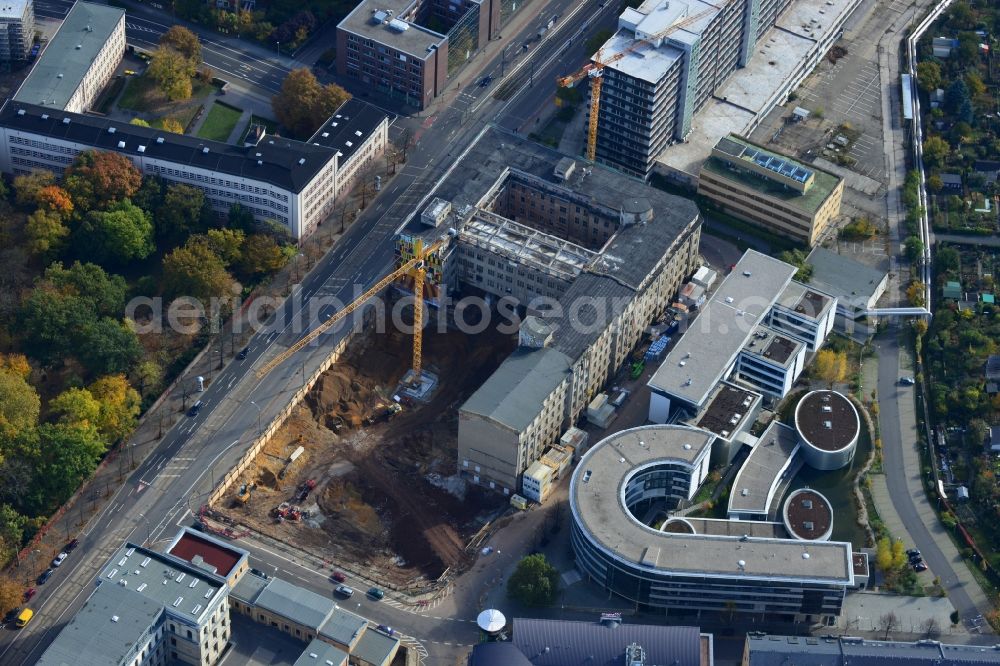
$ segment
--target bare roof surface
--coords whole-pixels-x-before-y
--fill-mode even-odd
[[[755,666],[786,666],[791,663],[802,666],[881,666],[888,664],[898,666],[974,666],[1000,663],[1000,649],[995,646],[967,645],[953,645],[931,640],[914,642],[876,641],[850,637],[834,638],[828,637],[822,638],[762,635],[747,635],[746,646],[750,662]]]
[[[409,21],[404,21],[407,29],[400,31],[386,23],[392,20],[399,20],[401,16],[408,15],[416,3],[412,0],[367,0],[359,4],[338,24],[338,28],[354,33],[376,42],[384,44],[422,60],[428,58],[430,47],[438,47],[447,37]],[[385,12],[385,22],[375,21],[376,12]]]
[[[697,406],[703,405],[710,392],[733,363],[754,330],[794,276],[797,268],[753,250],[747,250],[713,295],[702,308],[698,316],[667,356],[647,384],[652,388]]]
[[[845,303],[862,310],[874,306],[876,294],[887,277],[887,270],[866,265],[847,256],[841,255],[818,245],[810,253],[806,261],[814,267],[810,283],[836,297],[840,303]]]
[[[578,465],[572,478],[570,497],[574,519],[587,538],[614,558],[627,560],[634,567],[662,573],[727,576],[735,578],[778,580],[810,580],[823,583],[849,584],[853,581],[851,565],[851,544],[835,542],[806,542],[783,539],[702,535],[664,534],[639,523],[623,505],[621,499],[624,486],[637,466],[659,460],[675,460],[682,456],[690,458],[701,447],[709,447],[713,435],[693,428],[678,426],[645,426],[611,436],[591,448]],[[690,444],[691,450],[684,449],[682,444]]]
[[[534,666],[617,666],[624,663],[624,649],[632,643],[637,643],[645,650],[648,664],[671,666],[700,666],[700,631],[697,627],[648,625],[624,623],[614,626],[595,622],[541,619],[515,618],[512,643]]]
[[[339,154],[339,164],[343,165],[371,136],[387,116],[392,123],[396,116],[391,116],[377,107],[355,98],[351,98],[343,104],[320,126],[307,143],[325,146],[336,150]]]
[[[87,75],[100,51],[107,43],[125,14],[125,10],[88,2],[75,2],[55,34],[45,47],[28,76],[14,95],[14,100],[34,104],[44,105],[51,111],[64,109]]]
[[[758,441],[736,476],[730,495],[728,511],[743,513],[766,513],[783,474],[790,467],[799,448],[798,436],[794,429],[777,421],[773,421],[761,435]]]
[[[118,585],[109,584],[97,587],[81,609],[74,614],[70,620],[50,643],[36,664],[40,666],[115,666],[123,662],[143,635],[154,625],[163,610],[162,604]]]
[[[270,578],[266,586],[259,594],[255,602],[255,606],[272,612],[282,617],[306,627],[317,629],[323,624],[333,611],[335,605],[332,600],[309,590],[293,585],[279,578]]]
[[[795,419],[796,427],[806,442],[825,451],[838,451],[850,445],[858,435],[860,427],[859,415],[850,400],[837,391],[820,390],[811,392],[800,401],[795,411]]]
[[[804,347],[803,343],[793,339],[765,325],[760,325],[754,332],[743,349],[744,353],[759,357],[783,368],[788,368],[793,362],[795,357]]]
[[[815,320],[823,317],[833,305],[833,298],[816,287],[807,286],[793,280],[779,297],[778,302],[781,306],[795,312],[801,316]]]

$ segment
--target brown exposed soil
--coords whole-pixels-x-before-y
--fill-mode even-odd
[[[361,564],[376,579],[402,586],[420,577],[437,578],[445,569],[463,564],[468,540],[480,528],[485,513],[502,505],[500,498],[468,487],[463,498],[430,482],[457,488],[457,409],[492,373],[513,348],[515,340],[490,330],[471,336],[456,332],[424,333],[424,366],[439,377],[439,385],[428,404],[413,403],[393,418],[385,420],[385,406],[393,403],[393,393],[411,364],[411,337],[402,333],[371,334],[351,348],[342,360],[323,376],[264,449],[243,481],[257,485],[245,507],[236,500],[237,485],[222,509],[235,520],[337,562]],[[284,501],[310,512],[304,520],[276,522],[273,510]],[[302,502],[295,495],[310,478],[317,485]],[[301,445],[305,451],[289,466],[287,458]]]

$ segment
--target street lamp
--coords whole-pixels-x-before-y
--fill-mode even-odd
[[[251,399],[250,404],[253,405],[258,411],[258,436],[260,436],[262,432],[261,426],[261,422],[262,412],[261,407],[252,400]]]
[[[146,539],[143,543],[144,546],[151,542],[151,532],[150,523],[148,517],[143,513],[139,513],[138,516],[145,522],[146,526],[147,535]]]

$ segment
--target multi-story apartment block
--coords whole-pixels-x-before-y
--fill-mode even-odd
[[[60,175],[79,153],[89,150],[115,151],[127,156],[144,175],[155,175],[167,181],[187,184],[202,189],[217,214],[225,216],[235,203],[252,212],[256,220],[279,222],[296,239],[309,235],[332,211],[335,202],[365,164],[377,159],[387,145],[388,117],[371,105],[355,100],[347,101],[308,142],[263,136],[255,144],[236,146],[88,115],[67,112],[9,99],[0,110],[0,171],[14,175],[41,169]]]
[[[524,4],[507,0],[364,0],[337,27],[337,70],[339,75],[350,78],[419,109],[424,109],[446,86],[449,74],[484,47],[489,40],[499,36],[501,26]]]
[[[419,219],[432,228],[419,234],[427,242],[445,236],[448,244],[439,251],[431,292],[452,289],[488,295],[494,302],[507,298],[521,314],[521,346],[459,411],[459,469],[466,479],[508,494],[518,492],[524,471],[578,418],[635,347],[649,323],[664,310],[685,275],[691,274],[697,262],[701,218],[692,202],[650,188],[640,181],[602,167],[577,169],[573,159],[495,128],[484,131],[449,176],[432,193],[437,197]],[[399,240],[399,260],[404,260],[415,239],[408,233]]]
[[[32,48],[35,34],[35,21],[33,0],[10,0],[0,6],[0,61],[7,62],[23,61],[28,59]]]
[[[806,166],[793,158],[759,146],[742,137],[731,134],[720,140],[702,167],[698,182],[698,193],[726,212],[776,234],[810,246],[816,244],[823,232],[839,215],[845,180],[834,174],[812,166]]]
[[[68,13],[56,33],[42,52],[31,72],[14,95],[15,101],[47,107],[50,111],[87,112],[114,74],[125,53],[125,10],[86,2],[77,2]]]

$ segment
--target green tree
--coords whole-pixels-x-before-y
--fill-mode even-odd
[[[905,551],[905,547],[901,539],[896,539],[892,544],[892,562],[893,568],[899,570],[906,566],[908,557]]]
[[[907,297],[911,305],[915,307],[924,307],[925,303],[925,284],[919,280],[915,280],[907,287]]]
[[[198,37],[192,31],[185,27],[178,25],[174,25],[160,37],[159,44],[162,47],[170,47],[196,66],[201,63],[202,58],[201,53],[202,48]]]
[[[144,395],[148,393],[152,394],[157,392],[163,379],[163,368],[155,361],[147,359],[138,364],[133,374],[139,390],[140,394]]]
[[[917,78],[919,87],[926,92],[933,92],[941,86],[943,80],[940,65],[932,61],[923,61],[917,64]]]
[[[130,124],[135,126],[144,127],[148,128],[151,127],[150,123],[143,119],[137,117],[130,119]]]
[[[177,101],[189,99],[192,93],[192,79],[197,70],[196,65],[192,63],[180,53],[172,48],[160,47],[154,54],[147,71],[147,75],[153,78],[161,92],[171,101]]]
[[[910,262],[916,264],[922,263],[923,259],[924,245],[921,239],[917,236],[909,236],[904,243],[904,250],[907,257]]]
[[[153,234],[154,229],[147,213],[126,198],[114,204],[107,210],[96,210],[89,213],[82,223],[79,230],[85,241],[81,240],[81,246],[89,248],[89,255],[99,262],[122,264],[147,257],[154,251]]]
[[[66,296],[50,285],[41,282],[30,293],[21,305],[18,316],[19,330],[22,334],[22,349],[30,356],[38,360],[45,365],[51,365],[71,356],[74,350],[74,336],[94,319],[93,311],[83,299]]]
[[[42,424],[39,429],[41,455],[36,468],[37,472],[28,504],[37,512],[47,512],[65,502],[94,470],[100,457],[104,454],[107,448],[96,427],[62,423]]]
[[[112,443],[124,438],[134,430],[140,410],[140,396],[129,384],[123,374],[102,376],[89,387],[89,391],[99,405],[98,430]]]
[[[966,73],[964,80],[969,93],[971,97],[977,97],[984,94],[986,92],[987,88],[978,72],[970,71]]]
[[[227,226],[232,229],[242,230],[246,234],[254,231],[256,224],[253,214],[246,208],[235,202],[230,208],[227,219]]]
[[[128,372],[142,356],[142,348],[135,332],[127,324],[109,317],[104,317],[97,321],[89,324],[83,329],[79,337],[80,346],[77,347],[77,357],[83,366],[93,374],[114,374]]]
[[[211,250],[228,266],[236,262],[240,259],[246,239],[243,230],[223,229],[210,229],[206,232],[205,240]]]
[[[64,181],[64,187],[69,193],[76,207],[85,211],[109,207],[117,201],[130,197],[138,191],[142,180],[141,174],[128,158],[118,153],[95,151],[81,152],[66,170]]]
[[[242,251],[242,255],[238,264],[240,275],[246,279],[257,278],[275,272],[286,264],[286,256],[276,241],[270,236],[263,234],[254,234],[246,238]]]
[[[157,128],[169,132],[183,134],[185,129],[183,125],[176,119],[171,117],[166,117],[158,120],[152,124]]]
[[[28,382],[26,377],[9,369],[0,369],[0,461],[2,461],[7,450],[15,440],[21,437],[36,426],[40,412],[40,398],[36,390]]]
[[[958,270],[960,266],[960,253],[954,248],[945,246],[938,249],[934,256],[934,261],[936,269],[939,273]]]
[[[795,279],[801,282],[807,282],[811,279],[813,271],[813,266],[807,262],[807,252],[800,249],[794,249],[780,253],[778,257],[780,260],[797,267],[797,271],[795,275]]]
[[[55,262],[46,269],[44,276],[44,284],[49,285],[64,295],[81,299],[90,306],[95,313],[102,316],[120,317],[124,312],[127,287],[125,280],[121,276],[108,273],[97,264],[76,262],[66,268],[59,262]]]
[[[596,53],[614,34],[612,30],[608,29],[602,29],[591,36],[585,43],[585,49],[587,53]]]
[[[559,575],[558,570],[548,563],[544,555],[540,554],[526,556],[520,561],[507,583],[507,595],[519,602],[529,606],[543,606],[552,604],[557,599]]]
[[[204,230],[207,226],[205,222],[207,205],[203,190],[182,184],[172,184],[166,188],[161,207],[157,212],[157,234],[167,245],[177,245],[184,242],[194,233]]]
[[[63,249],[66,239],[70,233],[70,229],[65,225],[61,216],[55,213],[39,208],[28,216],[25,226],[25,233],[28,250],[35,256],[50,257],[56,255]]]
[[[101,406],[88,389],[82,388],[69,388],[58,395],[49,402],[48,409],[51,414],[56,417],[59,422],[74,425],[92,426],[96,427],[99,423]]]
[[[190,296],[206,303],[213,297],[219,297],[230,294],[233,283],[232,277],[226,270],[224,262],[204,243],[190,242],[175,249],[164,257],[162,286],[165,294],[169,297]]]
[[[943,181],[938,174],[933,174],[927,178],[927,186],[930,191],[936,193],[940,192],[944,186]]]
[[[924,141],[923,148],[924,163],[931,167],[939,167],[943,165],[946,158],[950,152],[950,146],[944,139],[936,135],[931,135]]]

